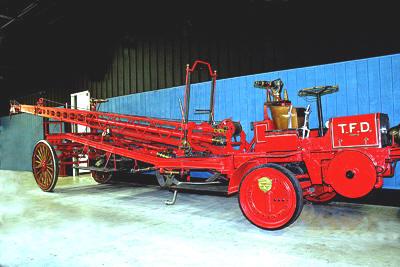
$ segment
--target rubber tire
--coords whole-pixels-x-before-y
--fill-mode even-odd
[[[38,185],[41,190],[45,192],[53,192],[58,180],[59,170],[59,160],[56,153],[55,149],[53,147],[48,141],[44,140],[40,140],[35,144],[33,152],[34,151],[35,151],[36,146],[41,143],[45,144],[49,149],[50,147],[50,151],[52,155],[53,161],[53,165],[55,172],[54,171],[55,176],[50,187],[48,189],[44,189],[40,187],[35,178],[35,181]],[[34,167],[32,164],[32,173],[34,173]],[[32,156],[33,159],[34,155],[34,153]]]
[[[298,164],[294,164],[290,163],[284,166],[284,168],[288,169],[289,171],[296,175],[300,175],[305,174],[305,172]]]
[[[246,219],[259,228],[271,231],[280,230],[289,226],[297,220],[301,213],[303,208],[303,192],[300,184],[293,173],[284,167],[280,165],[273,163],[269,163],[267,164],[263,164],[255,167],[249,170],[243,177],[240,183],[239,190],[239,196],[238,198],[239,206],[242,212]],[[296,194],[296,208],[291,218],[288,222],[281,226],[276,228],[268,228],[262,227],[252,222],[247,216],[244,212],[240,202],[240,190],[244,180],[249,174],[255,170],[262,168],[266,168],[266,167],[275,169],[283,173],[289,179],[293,186]]]

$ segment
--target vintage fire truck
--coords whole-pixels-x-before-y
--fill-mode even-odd
[[[298,92],[299,96],[316,98],[319,128],[309,129],[310,106],[305,108],[293,106],[285,89],[282,96],[283,83],[280,79],[273,81],[256,81],[254,86],[266,90],[266,101],[264,105],[264,119],[253,123],[254,137],[249,143],[240,123],[229,119],[214,121],[214,98],[216,87],[216,73],[207,62],[197,61],[186,69],[186,81],[184,102],[181,106],[182,120],[170,120],[97,111],[98,101],[94,99],[90,110],[80,110],[63,107],[51,107],[43,97],[34,105],[24,105],[12,100],[10,114],[27,113],[44,117],[44,139],[39,141],[33,149],[32,162],[33,175],[39,187],[45,192],[53,191],[59,175],[66,175],[66,165],[76,165],[87,158],[88,167],[82,167],[91,171],[93,179],[99,183],[108,183],[116,172],[136,173],[154,171],[160,186],[174,191],[173,199],[166,204],[173,204],[180,189],[220,191],[230,195],[237,193],[239,205],[245,217],[256,226],[269,230],[281,229],[295,222],[302,210],[304,200],[316,203],[328,202],[338,194],[348,198],[359,198],[382,186],[384,177],[393,177],[396,163],[400,158],[400,142],[399,127],[390,128],[388,115],[381,113],[368,114],[331,118],[324,124],[320,97],[338,91],[338,86],[323,86],[303,89]],[[198,111],[208,114],[208,121],[189,121],[189,110],[191,87],[191,75],[198,66],[205,66],[211,78],[210,108]],[[84,125],[90,130],[84,133],[71,133],[61,124]],[[207,179],[195,179],[191,174],[196,171],[211,173]],[[60,124],[60,132],[50,133],[50,124]]]

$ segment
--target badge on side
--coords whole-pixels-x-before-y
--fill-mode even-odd
[[[261,177],[263,178],[258,179],[258,185],[261,191],[263,191],[265,193],[269,191],[271,189],[272,185],[272,180],[270,178],[266,177]]]

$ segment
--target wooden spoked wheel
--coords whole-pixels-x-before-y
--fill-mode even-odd
[[[113,173],[111,172],[92,171],[91,171],[91,175],[92,177],[97,183],[101,184],[105,184],[110,182],[113,176]]]
[[[302,189],[294,174],[287,169],[279,165],[270,163],[258,166],[248,171],[241,182],[239,190],[239,205],[245,217],[253,224],[263,229],[270,230],[276,230],[281,229],[290,225],[297,219],[301,212],[303,207]]]
[[[32,157],[32,168],[34,177],[36,182],[41,189],[46,192],[52,192],[58,180],[59,168],[59,164],[57,156],[55,151],[53,147],[45,140],[41,140],[35,145]]]

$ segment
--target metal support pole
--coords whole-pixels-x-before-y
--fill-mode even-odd
[[[189,109],[190,99],[191,73],[189,69],[189,63],[186,68],[186,85],[185,89],[184,108],[184,128],[185,126],[184,133],[184,141],[186,144],[188,132],[187,128],[187,124],[189,120]]]
[[[323,121],[322,104],[321,103],[321,94],[317,94],[316,96],[317,100],[318,117],[319,125],[319,137],[321,137],[323,136],[323,132],[324,128]]]
[[[213,124],[214,122],[214,116],[215,94],[216,76],[216,71],[214,71],[214,74],[212,78],[211,92],[210,95],[210,107],[209,120],[209,124]]]

